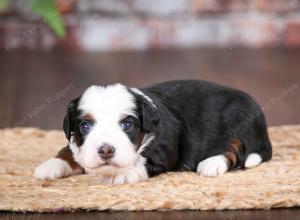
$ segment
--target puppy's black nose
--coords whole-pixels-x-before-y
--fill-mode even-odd
[[[98,150],[98,153],[101,158],[105,160],[111,159],[114,155],[115,149],[113,146],[107,144],[103,144]]]

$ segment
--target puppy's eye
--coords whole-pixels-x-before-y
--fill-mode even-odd
[[[132,129],[133,123],[129,121],[124,120],[126,121],[121,122],[121,128],[124,130],[129,130],[131,127]]]
[[[92,125],[91,123],[87,121],[82,121],[84,122],[81,122],[79,126],[79,131],[80,129],[81,134],[87,134],[91,129]]]

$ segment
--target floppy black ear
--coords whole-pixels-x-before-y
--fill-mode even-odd
[[[71,135],[75,128],[74,121],[76,114],[78,104],[80,97],[78,97],[70,102],[67,108],[67,112],[64,118],[63,127],[64,132],[65,132],[66,137],[70,142]]]
[[[142,128],[144,132],[149,133],[154,131],[155,129],[159,124],[159,114],[155,105],[141,95],[137,95],[137,102],[139,117],[141,118],[142,124]]]

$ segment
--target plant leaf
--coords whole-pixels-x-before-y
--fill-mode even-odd
[[[0,0],[0,12],[5,10],[7,8],[9,4],[9,0]]]
[[[37,14],[41,16],[42,16],[43,20],[47,23],[58,36],[62,38],[66,36],[66,33],[64,25],[62,20],[57,9],[55,0],[33,0],[31,3],[32,11]]]

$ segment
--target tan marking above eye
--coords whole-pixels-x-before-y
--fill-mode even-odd
[[[83,118],[83,119],[94,122],[95,120],[93,116],[89,113],[88,113],[84,115]]]

